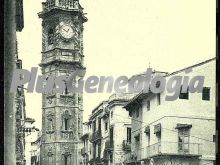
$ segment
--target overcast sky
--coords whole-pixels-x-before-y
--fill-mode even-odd
[[[215,0],[81,0],[81,3],[88,18],[88,22],[84,24],[85,29],[84,33],[85,65],[87,69],[86,76],[96,75],[99,76],[116,76],[121,75],[130,76],[145,71],[149,65],[155,70],[171,72],[202,61],[215,57],[215,13]],[[36,14],[42,10],[41,1],[33,0],[24,0],[24,28],[22,32],[18,33],[18,42],[19,58],[23,60],[23,68],[30,70],[31,67],[37,67],[41,60],[41,21]],[[30,94],[26,94],[26,106],[27,116],[36,119],[36,126],[41,127],[41,94],[35,93]],[[88,120],[88,116],[91,112],[102,100],[106,100],[110,94],[90,94],[84,93],[84,121]],[[40,68],[38,74],[40,74]]]

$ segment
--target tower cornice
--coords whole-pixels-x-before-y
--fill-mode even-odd
[[[60,13],[68,13],[74,15],[79,15],[83,23],[88,21],[86,20],[88,20],[85,15],[86,13],[83,12],[83,8],[80,5],[78,1],[69,1],[68,3],[62,4],[60,3],[56,0],[49,0],[51,1],[43,2],[42,5],[43,11],[38,13],[38,15],[40,18],[44,18],[59,12]],[[75,6],[74,3],[77,3]]]

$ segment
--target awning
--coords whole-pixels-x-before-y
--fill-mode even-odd
[[[182,124],[178,123],[176,127],[176,129],[187,128],[191,128],[192,126],[192,124]]]

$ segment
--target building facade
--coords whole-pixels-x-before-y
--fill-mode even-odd
[[[42,70],[42,74],[46,77],[53,76],[69,75],[77,69],[82,70],[86,68],[83,65],[84,58],[83,49],[83,23],[87,21],[87,19],[84,15],[83,10],[78,0],[46,0],[42,5],[43,11],[38,14],[41,19],[42,17],[42,60],[40,65]],[[50,165],[54,164],[65,165],[75,164],[76,165],[80,164],[80,147],[81,143],[80,138],[82,135],[83,108],[82,104],[83,100],[82,94],[76,93],[71,93],[66,90],[63,94],[57,93],[43,93],[42,98],[42,123],[41,154],[41,165]]]
[[[159,94],[147,93],[140,93],[133,98],[125,107],[132,117],[131,135],[131,152],[126,155],[125,164],[143,164],[150,165],[154,164],[159,165],[203,165],[207,164],[214,165],[215,159],[215,144],[216,136],[215,129],[216,87],[215,80],[216,62],[214,58],[178,71],[163,76],[167,79],[166,80],[173,76],[188,76],[191,78],[195,76],[204,76],[205,79],[202,93],[189,93],[189,91],[185,92],[180,92],[178,99],[174,101],[166,101],[165,98],[168,95],[173,95],[165,91]]]
[[[41,140],[42,132],[38,132],[38,134],[37,139],[33,142],[31,142],[31,165],[40,165],[40,152]]]
[[[26,117],[25,102],[25,98],[23,86],[21,86],[17,88],[17,90],[15,100],[15,105],[16,111],[15,109],[16,115],[15,114],[16,118],[16,164],[19,165],[24,165],[26,164],[25,153],[25,127]],[[17,58],[16,65],[17,69],[21,69],[22,67],[22,61]]]
[[[85,125],[85,132],[82,138],[84,142],[82,150],[82,156],[84,160],[84,164],[89,164],[94,165],[99,164],[114,165],[118,165],[124,162],[124,155],[130,150],[131,140],[131,119],[128,114],[122,107],[133,97],[133,94],[114,94],[106,101],[104,101],[95,108],[90,116],[89,121]]]
[[[26,118],[25,103],[25,96],[23,86],[21,86],[17,88],[17,91],[15,95],[15,107],[14,113],[15,111],[16,129],[16,141],[15,139],[16,147],[16,164],[19,165],[24,165],[26,164],[25,155],[25,122]],[[15,17],[16,23],[16,30],[17,32],[21,32],[22,31],[24,26],[23,11],[23,0],[17,0],[16,3],[16,19]],[[18,57],[18,44],[16,40],[16,44],[15,63],[15,68],[18,69],[22,69],[22,62]]]

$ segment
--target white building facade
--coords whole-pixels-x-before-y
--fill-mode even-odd
[[[188,76],[191,78],[195,76],[204,76],[205,79],[202,93],[180,93],[179,97],[174,101],[166,101],[165,97],[172,94],[166,92],[166,90],[160,94],[146,93],[141,93],[134,97],[125,107],[132,117],[131,132],[131,152],[126,155],[125,164],[168,165],[213,165],[215,161],[215,142],[216,138],[215,127],[216,93],[216,82],[215,78],[216,64],[216,59],[211,59],[164,76],[167,80],[172,76]],[[191,72],[186,74],[186,70]]]
[[[133,95],[127,94],[114,94],[110,96],[109,100],[105,101],[101,103],[93,110],[88,122],[85,123],[84,128],[84,133],[81,138],[83,142],[83,147],[81,151],[83,162],[84,165],[90,164],[93,165],[102,164],[111,165],[115,165],[123,163],[125,159],[125,154],[130,151],[131,135],[131,119],[129,116],[128,112],[124,110],[123,106],[130,100]]]

